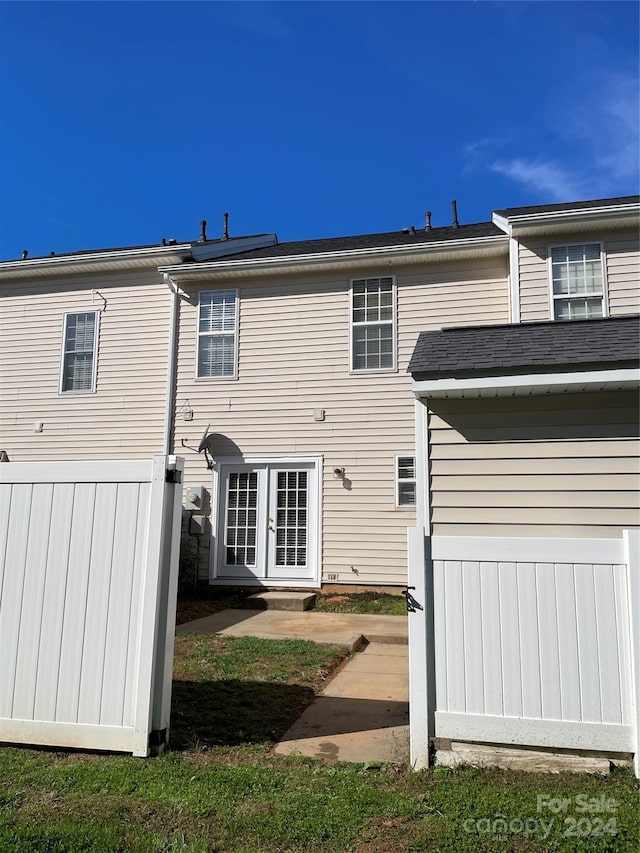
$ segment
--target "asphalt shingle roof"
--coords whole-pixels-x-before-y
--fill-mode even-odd
[[[629,196],[609,198],[532,206],[518,207],[508,208],[494,211],[495,213],[505,218],[539,213],[558,212],[575,209],[575,210],[629,204],[637,204],[640,200],[640,195],[633,195]]]
[[[417,380],[542,372],[560,372],[564,369],[574,370],[603,369],[618,367],[634,367],[640,365],[640,316],[576,321],[514,324],[501,326],[461,327],[420,333],[408,369]]]
[[[416,228],[415,233],[400,231],[321,239],[297,241],[280,243],[274,246],[240,252],[217,259],[221,263],[243,259],[284,257],[307,254],[324,253],[362,249],[412,245],[422,245],[443,241],[498,236],[505,237],[504,232],[491,222],[482,222],[474,224],[434,228],[429,231]]]

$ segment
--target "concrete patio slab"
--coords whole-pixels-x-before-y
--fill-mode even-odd
[[[407,617],[363,614],[327,613],[311,611],[295,612],[270,610],[256,611],[246,609],[226,610],[180,625],[176,629],[178,633],[219,634],[226,636],[254,636],[269,639],[294,638],[311,640],[318,643],[344,645],[353,650],[362,646],[364,641],[406,645],[408,633]]]

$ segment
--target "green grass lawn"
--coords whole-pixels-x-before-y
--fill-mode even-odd
[[[637,785],[630,772],[620,770],[607,777],[580,775],[537,775],[494,770],[438,769],[413,774],[398,766],[327,764],[308,759],[273,756],[270,747],[343,661],[347,652],[302,641],[275,641],[182,635],[177,637],[171,751],[152,759],[0,747],[0,853],[86,853],[184,851],[231,853],[328,853],[396,853],[422,851],[636,851],[638,838]]]
[[[318,593],[313,609],[324,612],[353,613],[406,616],[407,614],[406,601],[403,597],[386,593],[371,592],[355,593],[340,593]]]

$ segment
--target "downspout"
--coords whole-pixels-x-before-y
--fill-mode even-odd
[[[510,292],[510,323],[521,323],[520,306],[520,286],[519,263],[519,243],[517,239],[512,236],[512,227],[509,225],[509,270]]]
[[[519,241],[513,235],[513,226],[509,219],[494,213],[492,219],[493,223],[499,228],[509,237],[509,323],[516,324],[521,322],[520,297],[519,247]]]
[[[178,287],[168,274],[164,272],[163,277],[171,292],[171,300],[169,334],[167,361],[167,377],[165,399],[165,407],[163,441],[163,454],[169,456],[172,452],[173,422],[176,392],[175,383],[176,378],[179,300]]]

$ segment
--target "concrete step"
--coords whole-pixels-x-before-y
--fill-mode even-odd
[[[245,606],[249,609],[256,610],[276,610],[301,612],[309,609],[313,604],[316,597],[314,593],[289,591],[267,591],[254,594],[247,597]]]

